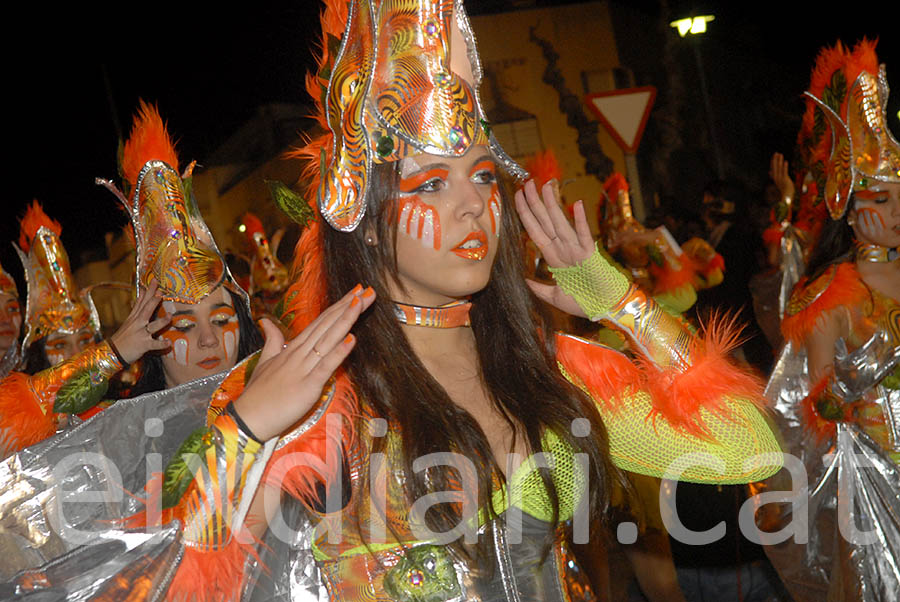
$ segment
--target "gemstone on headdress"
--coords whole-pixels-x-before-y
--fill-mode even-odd
[[[378,140],[376,146],[376,152],[382,157],[389,156],[393,152],[394,148],[394,143],[393,138],[382,134]]]
[[[415,587],[420,587],[424,584],[425,580],[425,575],[421,570],[417,569],[412,569],[409,574],[409,582],[410,586]]]

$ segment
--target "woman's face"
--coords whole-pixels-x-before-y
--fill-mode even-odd
[[[900,183],[889,183],[875,182],[871,187],[854,193],[855,203],[849,214],[850,221],[858,242],[892,248],[900,246]]]
[[[171,316],[171,323],[159,334],[170,342],[171,348],[162,358],[167,387],[175,386],[202,377],[228,370],[235,365],[240,335],[238,318],[231,297],[222,285],[196,305],[171,302],[164,303]]]
[[[485,146],[473,146],[464,157],[448,158],[425,154],[404,158],[400,164],[400,179],[396,218],[398,222],[396,252],[401,290],[391,290],[394,300],[424,306],[438,306],[470,295],[484,288],[488,281],[498,245],[502,211],[500,194],[496,176],[497,169]]]
[[[12,295],[0,292],[0,357],[2,357],[6,352],[16,341],[18,337],[22,320],[19,301]]]
[[[53,333],[47,336],[45,342],[45,354],[51,366],[55,366],[71,358],[85,349],[94,341],[94,334],[90,327],[86,326],[77,331],[73,334]]]

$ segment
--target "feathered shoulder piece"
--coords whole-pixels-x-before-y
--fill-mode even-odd
[[[35,199],[27,209],[25,214],[20,221],[20,228],[19,245],[23,252],[27,254],[31,248],[31,243],[38,231],[43,226],[54,232],[58,237],[61,233],[62,227],[57,221],[47,216],[39,202]]]
[[[140,171],[149,160],[160,160],[166,162],[177,172],[179,171],[178,160],[174,145],[156,106],[148,104],[141,99],[130,135],[123,148],[121,164],[121,174],[127,185],[128,190],[132,191]]]
[[[804,277],[795,288],[787,306],[782,324],[782,331],[784,338],[800,346],[814,329],[823,315],[840,307],[850,307],[862,305],[869,296],[869,290],[863,282],[853,262],[848,261],[828,267],[821,275],[810,281]]]

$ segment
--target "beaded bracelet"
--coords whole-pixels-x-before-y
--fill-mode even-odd
[[[253,440],[260,444],[265,444],[262,440],[254,434],[239,415],[234,406],[233,401],[229,401],[225,408],[225,412],[230,415],[242,432]]]

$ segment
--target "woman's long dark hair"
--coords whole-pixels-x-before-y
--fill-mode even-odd
[[[241,296],[226,288],[238,318],[239,332],[238,354],[236,362],[240,362],[249,355],[262,347],[264,341],[262,335],[254,322],[248,306]],[[144,354],[142,360],[143,364],[140,379],[129,392],[132,397],[167,388],[161,353],[151,353]]]
[[[503,477],[484,432],[468,412],[456,405],[415,354],[396,319],[390,299],[388,279],[397,280],[396,235],[396,199],[398,162],[376,166],[372,173],[366,216],[353,233],[346,233],[323,227],[329,302],[335,302],[357,283],[374,287],[378,299],[353,328],[358,342],[345,365],[358,394],[402,436],[402,466],[390,468],[402,471],[410,504],[428,493],[457,489],[456,469],[444,467],[418,473],[412,470],[413,460],[435,452],[461,452],[476,465],[479,489],[478,507],[488,509],[490,517],[496,516],[490,500],[494,485],[492,478]],[[591,517],[607,510],[610,481],[622,478],[610,461],[606,429],[590,398],[563,378],[556,364],[554,335],[549,329],[542,308],[525,283],[519,223],[505,189],[498,250],[488,285],[472,297],[471,319],[482,379],[490,399],[518,436],[524,437],[533,453],[542,450],[542,436],[548,428],[576,452],[587,454],[590,460],[589,489]],[[432,531],[445,532],[461,523],[460,508],[454,503],[434,505],[425,517]],[[559,495],[546,469],[539,470],[553,505],[553,528],[558,523]],[[573,420],[587,417],[591,426],[591,437],[574,437],[571,431]],[[490,532],[478,542],[475,554],[485,555],[491,542]],[[374,439],[372,453],[385,452],[386,437]],[[459,540],[450,545],[461,555],[470,555]],[[366,245],[366,233],[376,233],[379,245]]]
[[[46,341],[46,336],[32,342],[25,350],[23,360],[23,371],[29,375],[33,375],[50,367],[50,363],[47,358],[45,345]]]
[[[848,216],[855,203],[855,197],[851,195],[848,205],[848,211],[841,219],[835,220],[829,218],[823,227],[809,260],[805,273],[808,281],[812,281],[824,272],[830,265],[846,261],[851,257],[855,238],[853,231],[848,222]]]

